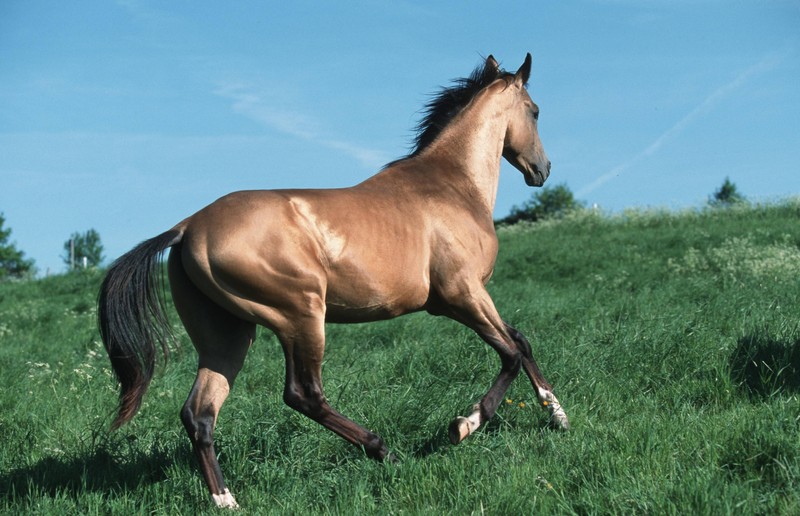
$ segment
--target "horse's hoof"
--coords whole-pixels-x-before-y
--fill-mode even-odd
[[[449,438],[452,444],[458,444],[466,438],[470,433],[470,426],[467,418],[461,417],[456,417],[449,426],[448,430]]]
[[[230,492],[226,487],[222,494],[212,494],[212,497],[217,507],[222,508],[237,509],[240,507]]]
[[[549,422],[551,427],[557,430],[566,431],[570,429],[570,424],[568,419],[564,411],[559,406],[557,410],[551,413],[550,421]]]

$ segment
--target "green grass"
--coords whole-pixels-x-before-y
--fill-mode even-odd
[[[482,396],[500,367],[495,354],[469,331],[448,320],[420,314],[371,325],[329,326],[324,380],[332,405],[382,436],[401,462],[380,465],[321,427],[287,408],[281,400],[284,359],[272,335],[261,333],[220,416],[216,438],[223,472],[244,513],[579,514],[636,513],[659,514],[800,514],[800,202],[787,201],[780,204],[688,212],[631,212],[610,217],[586,212],[561,220],[503,229],[497,270],[489,288],[502,315],[530,338],[538,362],[572,420],[570,432],[551,431],[525,376],[515,381],[495,419],[457,447],[448,444],[446,426]],[[0,512],[113,514],[214,512],[177,414],[192,383],[197,359],[183,331],[168,365],[160,367],[140,413],[116,434],[107,431],[116,401],[116,389],[95,326],[94,302],[101,274],[91,273],[0,285]]]

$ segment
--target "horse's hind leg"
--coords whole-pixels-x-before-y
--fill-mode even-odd
[[[286,363],[286,376],[284,392],[284,400],[287,405],[322,425],[356,446],[362,447],[367,455],[381,461],[391,454],[380,437],[355,423],[332,408],[324,395],[321,378],[321,369],[325,342],[323,318],[310,316],[293,318],[292,327],[275,331],[283,345]]]
[[[241,367],[255,335],[255,325],[236,318],[211,301],[191,283],[175,257],[177,253],[170,255],[170,279],[174,301],[180,316],[199,354],[198,372],[193,386],[180,414],[210,493],[217,506],[234,508],[239,506],[225,484],[214,447],[213,434],[219,412]]]
[[[554,394],[550,385],[545,379],[539,369],[533,357],[530,344],[523,334],[505,322],[506,331],[515,342],[522,354],[522,365],[534,388],[537,394],[540,404],[550,412],[552,425],[560,429],[567,430],[569,427],[569,421],[563,409]]]

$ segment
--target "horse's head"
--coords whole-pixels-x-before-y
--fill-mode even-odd
[[[503,157],[523,174],[526,182],[530,186],[542,186],[549,175],[551,163],[548,159],[538,135],[537,122],[540,108],[531,100],[526,87],[531,71],[532,56],[528,53],[523,64],[510,80],[508,86],[514,96],[504,142]],[[490,55],[487,61],[487,66],[497,66],[497,62]]]

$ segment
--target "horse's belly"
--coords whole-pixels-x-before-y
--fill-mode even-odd
[[[330,322],[363,322],[387,319],[422,309],[427,300],[429,282],[426,274],[411,274],[409,270],[399,276],[393,275],[371,276],[365,275],[357,277],[347,276],[343,277],[335,275],[329,278],[326,295],[326,320]]]
[[[388,307],[379,305],[370,307],[355,307],[347,305],[339,305],[327,303],[327,308],[325,320],[332,323],[351,323],[376,321],[390,319],[408,312],[395,310]]]

